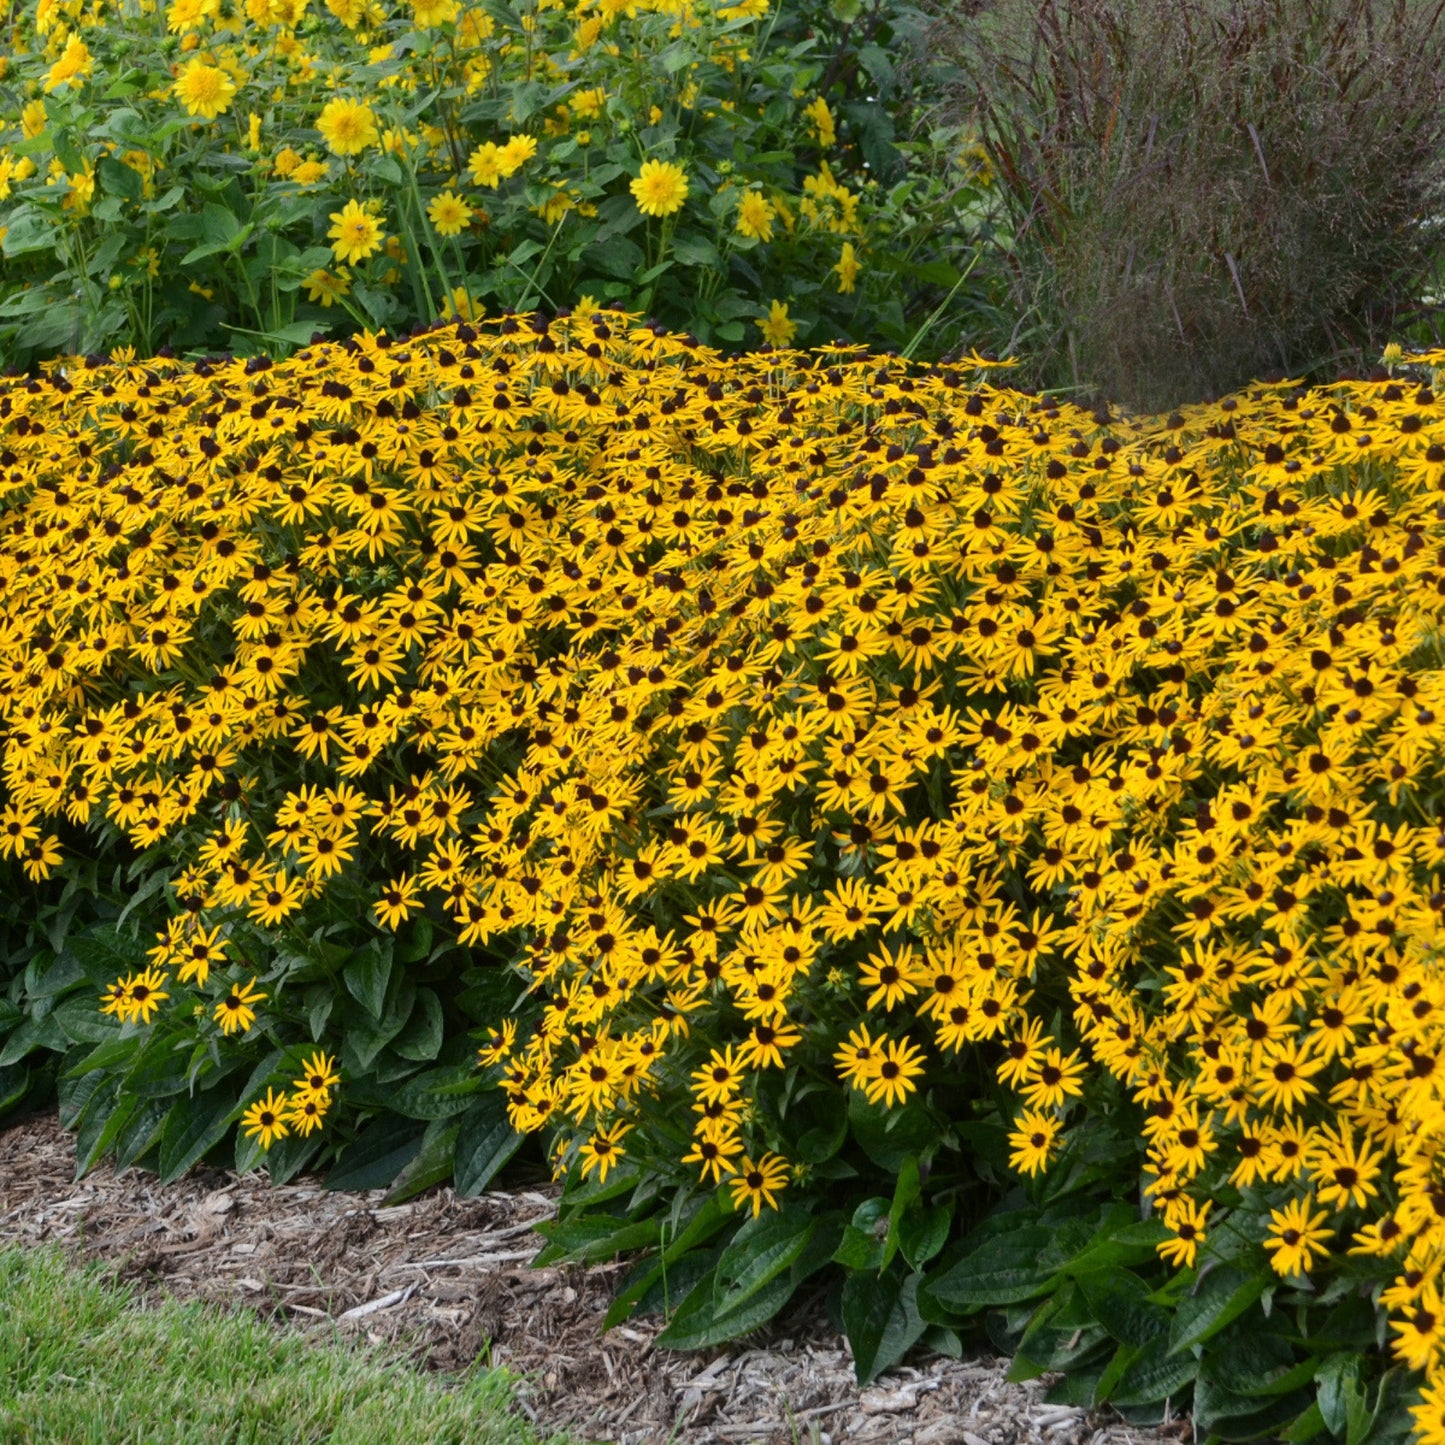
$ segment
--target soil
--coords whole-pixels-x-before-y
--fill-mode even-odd
[[[480,1362],[504,1366],[518,1378],[517,1405],[542,1433],[626,1445],[928,1445],[1178,1445],[1191,1434],[1185,1421],[1148,1431],[1044,1400],[1044,1383],[1009,1383],[1006,1360],[918,1355],[866,1388],[856,1386],[847,1345],[817,1309],[782,1317],[765,1331],[714,1351],[689,1355],[654,1347],[660,1320],[640,1318],[602,1334],[601,1324],[624,1266],[530,1268],[542,1242],[532,1228],[555,1213],[554,1195],[536,1190],[490,1193],[466,1200],[443,1188],[395,1207],[380,1207],[381,1194],[330,1193],[311,1180],[271,1188],[265,1176],[201,1168],[169,1185],[135,1168],[118,1174],[105,1165],[76,1181],[74,1140],[53,1119],[36,1117],[0,1132],[0,1247],[51,1244],[105,1265],[146,1294],[244,1307],[297,1328],[351,1333],[375,1344],[401,1345],[428,1369],[462,1371]]]

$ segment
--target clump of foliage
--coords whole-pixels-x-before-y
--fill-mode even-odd
[[[1434,0],[1268,0],[1242,5],[1210,0],[990,0],[943,13],[932,38],[957,66],[951,85],[957,107],[974,118],[999,180],[999,197],[1011,221],[1016,299],[1043,327],[1032,354],[1052,384],[1081,385],[1148,409],[1222,393],[1260,377],[1356,365],[1418,322],[1433,330],[1422,296],[1438,286],[1445,211],[1445,24]]]
[[[986,182],[954,127],[919,128],[887,53],[910,23],[906,11],[881,5],[844,23],[827,4],[770,5],[761,0],[470,6],[456,1],[171,0],[171,4],[29,0],[9,13],[11,51],[0,70],[0,221],[6,270],[0,289],[0,355],[23,360],[70,350],[285,350],[321,334],[428,323],[434,316],[617,299],[719,345],[844,337],[904,344],[947,291],[967,316],[996,304],[982,278],[963,285],[984,222]]]
[[[702,1345],[753,1329],[811,1281],[831,1289],[866,1377],[924,1335],[950,1349],[980,1320],[1031,1369],[1066,1369],[1068,1395],[1153,1415],[1183,1400],[1216,1436],[1385,1438],[1413,1401],[1424,1439],[1444,1433],[1442,985],[1445,409],[1426,378],[1445,352],[1368,381],[1257,387],[1213,405],[1132,423],[1010,388],[986,362],[924,368],[843,349],[733,359],[613,311],[318,344],[287,361],[77,362],[0,388],[3,849],[32,880],[64,881],[68,847],[130,849],[175,915],[148,946],[118,925],[34,970],[44,998],[51,968],[103,998],[66,1065],[66,1111],[88,1141],[175,1172],[238,1131],[242,1162],[338,1157],[338,1183],[488,1178],[525,1131],[541,1134],[568,1186],[552,1252],[580,1259],[642,1251],[615,1309],[668,1308],[668,1344]]]

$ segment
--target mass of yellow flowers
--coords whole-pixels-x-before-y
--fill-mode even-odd
[[[1193,1265],[1228,1221],[1225,1187],[1263,1190],[1274,1216],[1266,1246],[1281,1276],[1326,1270],[1344,1254],[1378,1262],[1399,1356],[1428,1377],[1421,1431],[1445,1430],[1445,1314],[1430,1305],[1445,1259],[1445,794],[1441,791],[1445,704],[1445,413],[1426,354],[1378,376],[1314,389],[1284,381],[1161,417],[1127,418],[1009,389],[981,357],[928,368],[858,351],[770,352],[733,360],[612,310],[315,345],[287,361],[77,361],[0,385],[0,692],[7,794],[0,849],[41,878],[59,863],[66,828],[114,826],[136,846],[175,848],[177,912],[143,977],[117,980],[105,1007],[140,1020],[206,1003],[199,1028],[263,1012],[288,984],[229,977],[224,946],[233,920],[280,923],[345,875],[369,882],[383,928],[430,911],[469,945],[511,949],[536,1003],[535,1023],[500,1028],[485,1049],[520,1130],[555,1129],[559,1161],[605,1177],[621,1156],[672,1157],[756,1213],[797,1182],[752,1103],[759,1080],[792,1068],[897,1109],[978,1058],[1014,1096],[1014,1167],[1034,1173],[1066,1152],[1091,1080],[1112,1080],[1143,1110],[1147,1200],[1171,1230],[1165,1257]],[[268,1097],[252,1123],[261,1138],[295,1115]]]

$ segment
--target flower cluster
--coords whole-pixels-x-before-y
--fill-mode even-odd
[[[854,131],[830,110],[860,62],[827,9],[646,0],[646,4],[502,5],[203,0],[77,2],[34,0],[15,12],[0,98],[0,236],[7,261],[0,317],[11,336],[3,355],[170,347],[294,346],[319,333],[409,324],[585,294],[621,298],[705,339],[742,344],[776,304],[823,337],[902,332],[901,294],[930,305],[957,274],[951,261],[972,252],[985,189],[957,166],[953,131],[905,152],[880,138],[893,132],[880,100],[854,106]]]
[[[270,1089],[246,1110],[242,1119],[242,1128],[246,1137],[255,1139],[264,1150],[291,1134],[306,1138],[320,1128],[332,1101],[332,1089],[339,1081],[334,1060],[317,1051],[305,1062],[303,1075],[296,1079],[289,1094]]]
[[[755,1212],[807,1183],[786,1112],[810,1095],[949,1121],[943,1104],[980,1064],[1008,1094],[1014,1167],[1033,1173],[1058,1158],[1093,1107],[1138,1108],[1150,1203],[1172,1232],[1162,1251],[1182,1267],[1202,1263],[1233,1212],[1263,1209],[1278,1274],[1377,1267],[1400,1358],[1428,1374],[1424,1427],[1445,1430],[1445,1239],[1442,710],[1445,706],[1445,406],[1425,379],[1438,354],[1372,381],[1266,386],[1166,417],[1126,420],[996,386],[982,360],[925,368],[855,352],[769,353],[735,361],[618,312],[532,316],[312,347],[287,362],[77,363],[0,390],[5,849],[41,876],[56,864],[60,830],[89,823],[177,853],[178,920],[162,932],[147,978],[120,980],[107,1007],[247,1008],[235,978],[216,983],[233,925],[282,921],[342,877],[370,883],[378,923],[448,919],[464,946],[513,947],[533,1007],[497,1027],[480,1061],[500,1074],[517,1128],[552,1130],[559,1164],[606,1177],[620,1162],[707,1181]],[[282,962],[257,1008],[289,992]],[[290,1119],[271,1098],[254,1125]]]

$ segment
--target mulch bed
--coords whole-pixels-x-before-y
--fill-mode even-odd
[[[333,1194],[306,1180],[273,1189],[262,1175],[199,1169],[169,1186],[136,1169],[118,1175],[105,1165],[76,1182],[74,1142],[52,1118],[31,1118],[0,1134],[0,1246],[54,1244],[107,1265],[146,1292],[246,1307],[293,1326],[354,1333],[374,1343],[400,1344],[430,1369],[464,1370],[480,1358],[519,1375],[518,1405],[543,1434],[568,1431],[578,1439],[629,1445],[842,1445],[1178,1445],[1188,1426],[1148,1432],[1044,1401],[1042,1385],[1009,1383],[1004,1360],[919,1357],[860,1391],[845,1343],[818,1313],[793,1314],[747,1340],[699,1355],[654,1348],[660,1321],[646,1318],[600,1333],[621,1266],[529,1269],[542,1242],[532,1228],[555,1213],[554,1197],[546,1191],[497,1192],[466,1200],[443,1188],[396,1207],[380,1208],[381,1194]]]

